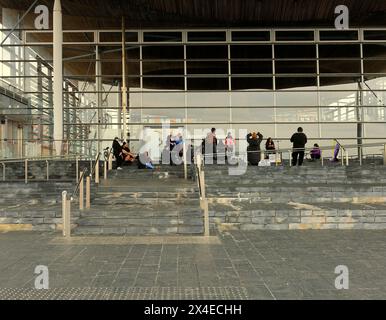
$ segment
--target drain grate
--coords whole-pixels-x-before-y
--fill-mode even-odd
[[[190,288],[166,287],[136,287],[132,288],[54,288],[47,290],[39,290],[27,288],[0,288],[0,300],[247,300],[248,296],[247,289],[243,287],[212,287]]]

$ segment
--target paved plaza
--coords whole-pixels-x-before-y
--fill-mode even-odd
[[[255,231],[251,232],[229,231],[209,238],[199,237],[75,237],[67,241],[57,233],[19,232],[0,233],[0,299],[22,298],[27,299],[214,299],[386,299],[386,243],[384,231],[346,230],[309,230],[305,231]],[[34,290],[34,284],[37,276],[34,272],[36,265],[46,265],[49,271],[49,290]],[[349,290],[339,290],[335,289],[335,269],[340,264],[349,268]]]

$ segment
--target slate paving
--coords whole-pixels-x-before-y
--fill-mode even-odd
[[[58,233],[20,232],[0,233],[0,299],[20,298],[31,299],[219,299],[386,299],[386,242],[383,231],[373,230],[325,230],[279,231],[261,230],[257,231],[234,231],[224,232],[212,237],[211,241],[199,240],[205,238],[174,237],[164,238],[128,237],[94,238],[75,237],[68,243]],[[37,265],[46,265],[49,270],[49,290],[34,290],[35,275],[34,270]],[[335,268],[339,265],[346,265],[349,270],[349,290],[339,290],[335,289]]]

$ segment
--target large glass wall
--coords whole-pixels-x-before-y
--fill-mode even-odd
[[[246,131],[259,131],[266,137],[273,137],[282,149],[290,146],[289,138],[299,125],[303,127],[311,142],[330,147],[335,137],[343,144],[356,144],[359,138],[365,143],[386,141],[385,101],[386,97],[386,30],[372,30],[362,29],[343,31],[319,29],[299,30],[218,30],[146,31],[127,30],[126,35],[126,78],[128,97],[128,113],[129,137],[134,149],[146,128],[160,133],[162,124],[168,123],[173,132],[185,128],[185,136],[197,138],[196,144],[213,127],[217,127],[220,138],[230,131],[237,139],[244,140]],[[64,86],[68,89],[67,100],[72,106],[65,118],[66,136],[74,144],[78,143],[85,149],[87,143],[94,143],[93,149],[99,148],[94,141],[102,141],[103,146],[109,145],[112,138],[121,135],[122,121],[122,55],[120,30],[66,32],[64,39]],[[50,72],[47,66],[52,65],[52,33],[46,32],[25,31],[21,38],[22,48],[44,51],[45,64],[41,67],[43,72]],[[34,86],[26,84],[25,91],[33,95],[37,90]],[[24,67],[22,77],[32,78]],[[48,100],[47,111],[50,105],[49,99],[40,96],[41,101]],[[160,144],[164,143],[165,138],[160,136]],[[3,55],[0,65],[6,63]],[[15,55],[14,64],[19,63]]]

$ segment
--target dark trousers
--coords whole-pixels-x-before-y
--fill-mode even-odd
[[[296,166],[297,165],[301,166],[303,164],[304,156],[305,151],[297,151],[292,153],[292,166]]]
[[[123,161],[122,157],[118,154],[114,154],[114,156],[116,159],[116,165],[117,167],[121,167]]]

